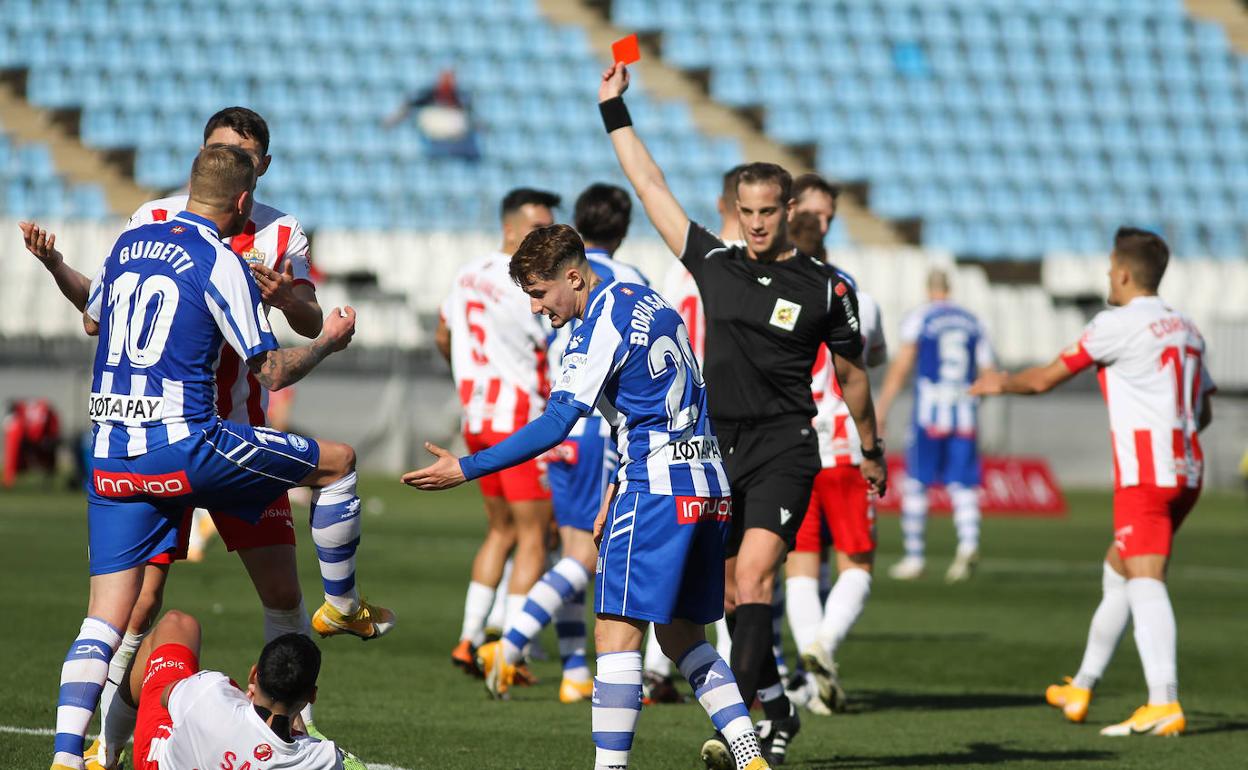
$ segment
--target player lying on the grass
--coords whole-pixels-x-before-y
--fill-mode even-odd
[[[1114,466],[1113,539],[1103,566],[1103,598],[1093,616],[1083,660],[1075,677],[1047,689],[1046,699],[1074,723],[1085,720],[1093,689],[1103,673],[1130,618],[1148,689],[1148,702],[1125,721],[1102,729],[1101,735],[1124,736],[1135,734],[1179,735],[1187,725],[1178,699],[1176,623],[1165,580],[1173,538],[1200,495],[1204,466],[1199,434],[1212,420],[1211,397],[1215,386],[1204,363],[1205,343],[1193,321],[1156,295],[1169,259],[1169,249],[1159,235],[1125,226],[1117,231],[1110,257],[1108,303],[1113,307],[1096,315],[1080,339],[1050,364],[1013,374],[996,372],[983,375],[970,390],[975,395],[1038,394],[1048,391],[1095,364],[1108,411]]]
[[[126,681],[126,694],[138,704],[138,723],[134,735],[135,770],[181,770],[185,768],[247,767],[298,770],[338,770],[364,767],[355,758],[337,748],[333,742],[301,735],[296,726],[301,708],[315,700],[322,654],[305,634],[287,633],[267,642],[249,672],[245,692],[226,673],[199,669],[201,627],[193,616],[172,609],[159,621],[138,649],[132,673]]]
[[[593,526],[611,479],[618,466],[618,457],[612,444],[610,424],[596,411],[578,420],[567,438],[544,455],[551,495],[563,556],[530,590],[521,609],[509,620],[500,640],[488,643],[476,651],[480,670],[487,672],[486,687],[495,698],[505,696],[507,684],[498,673],[504,664],[522,664],[525,649],[548,623],[555,622],[563,669],[559,697],[562,703],[578,702],[592,696],[593,684],[586,661],[585,588],[596,567],[597,549],[593,539]],[[579,195],[574,208],[574,222],[584,242],[588,265],[605,285],[615,282],[649,285],[637,269],[610,258],[626,236],[631,216],[631,201],[626,190],[611,185],[593,184]],[[580,319],[574,319],[555,332],[548,350],[554,380],[562,369],[562,354],[573,336],[580,333]]]
[[[723,610],[723,548],[732,506],[716,440],[707,414],[704,384],[680,317],[656,292],[640,284],[604,283],[588,263],[580,237],[567,225],[554,225],[530,233],[510,262],[510,276],[530,295],[533,309],[546,315],[557,329],[578,318],[582,323],[564,353],[563,367],[542,416],[494,447],[461,459],[438,447],[426,445],[439,459],[428,467],[404,474],[403,483],[425,490],[445,489],[537,456],[564,440],[578,420],[597,408],[616,428],[619,452],[618,491],[594,524],[601,538],[595,587],[597,665],[592,714],[597,769],[626,767],[641,706],[642,670],[640,647],[647,624],[653,622],[666,655],[676,661],[717,728],[727,738],[737,767],[752,770],[767,767],[731,670],[705,639],[704,625],[720,617]],[[504,661],[490,673],[505,683],[515,668]]]
[[[265,639],[289,632],[312,634],[312,624],[304,605],[297,572],[294,527],[290,501],[284,493],[275,500],[256,503],[261,519],[253,524],[217,511],[209,522],[218,524],[227,550],[236,551],[254,584],[263,609]],[[292,329],[311,340],[322,331],[322,314],[311,279],[307,239],[297,218],[257,201],[241,234],[223,239],[235,253],[246,260],[267,307],[280,309]],[[117,689],[144,634],[159,613],[169,571],[184,549],[155,556],[146,567],[140,595],[112,663],[101,701],[102,735],[90,752],[106,767],[115,766],[119,749],[133,728],[134,716]],[[223,344],[214,368],[218,412],[222,418],[264,427],[268,391],[244,367],[228,344]],[[203,129],[203,144],[227,144],[240,147],[251,157],[259,178],[269,167],[269,129],[262,116],[244,107],[228,107],[212,115]],[[92,281],[71,267],[56,248],[56,235],[32,222],[19,223],[28,250],[45,266],[67,299],[80,311],[85,311]],[[186,207],[188,195],[183,194],[145,203],[130,217],[127,230],[166,220]],[[310,705],[303,714],[310,732],[316,734]],[[312,529],[313,543],[320,541],[323,530]],[[182,533],[183,547],[194,533]],[[321,633],[331,630],[325,623],[317,623]]]
[[[796,645],[814,688],[797,688],[796,694],[812,712],[824,714],[844,710],[846,703],[835,660],[835,652],[861,614],[870,595],[876,543],[876,524],[871,491],[859,468],[862,460],[861,443],[826,347],[821,349],[812,374],[812,394],[819,411],[813,421],[818,440],[822,468],[816,477],[808,509],[785,565],[787,614]],[[815,174],[805,174],[795,181],[796,208],[791,221],[791,234],[800,251],[826,259],[822,244],[835,210],[836,189]],[[888,358],[879,306],[868,293],[855,286],[859,303],[865,365],[878,366]],[[838,576],[823,604],[819,598],[820,561],[826,545],[824,535],[829,532]]]
[[[188,207],[171,220],[127,231],[119,238],[92,287],[85,323],[101,336],[94,362],[89,414],[93,422],[94,464],[88,498],[90,597],[87,616],[63,666],[58,703],[54,767],[82,770],[83,734],[99,699],[111,658],[138,599],[145,563],[175,547],[186,509],[195,505],[221,510],[254,522],[263,503],[296,486],[315,487],[311,524],[325,536],[317,542],[328,601],[317,611],[341,632],[378,635],[393,625],[392,613],[360,601],[354,574],[360,527],[354,451],[348,446],[221,420],[215,411],[212,365],[224,339],[264,387],[276,390],[298,381],[327,356],[347,346],[354,332],[354,310],[332,311],[319,338],[307,346],[280,350],[265,317],[258,289],[240,260],[220,239],[238,233],[248,220],[257,171],[247,153],[234,146],[210,145],[194,161]]]

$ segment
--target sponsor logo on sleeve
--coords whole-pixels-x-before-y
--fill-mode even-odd
[[[723,522],[731,521],[731,497],[713,498],[682,496],[675,497],[677,521],[678,525],[687,525],[710,521]]]
[[[787,331],[793,331],[795,327],[802,308],[799,304],[780,298],[776,302],[770,320],[770,324]]]
[[[580,379],[581,373],[588,361],[588,356],[583,353],[571,353],[563,357],[563,368],[557,386],[554,390],[572,390],[575,383]]]

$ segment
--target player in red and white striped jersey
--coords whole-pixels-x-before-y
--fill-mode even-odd
[[[1080,340],[1051,363],[1015,374],[986,373],[971,388],[972,395],[1044,393],[1094,364],[1108,409],[1114,462],[1114,540],[1105,559],[1102,601],[1093,618],[1084,658],[1077,675],[1065,685],[1052,685],[1045,696],[1073,722],[1083,721],[1093,692],[1129,619],[1133,621],[1148,688],[1148,702],[1124,722],[1102,729],[1102,735],[1124,736],[1134,734],[1177,735],[1185,729],[1185,719],[1177,698],[1176,623],[1164,580],[1173,536],[1198,499],[1203,475],[1203,456],[1198,435],[1212,420],[1210,399],[1215,387],[1204,363],[1205,343],[1195,324],[1156,295],[1170,255],[1162,238],[1143,230],[1120,228],[1116,235],[1109,269],[1109,309],[1097,315],[1086,328]]]
[[[532,230],[553,224],[553,209],[559,205],[559,195],[521,187],[506,194],[501,205],[503,240],[500,250],[467,263],[457,274],[450,292],[442,306],[435,342],[450,364],[463,410],[461,428],[469,451],[476,452],[496,444],[542,414],[549,393],[546,326],[531,312],[529,298],[511,280],[508,270],[511,255]],[[542,470],[535,460],[479,479],[488,522],[486,534],[473,562],[460,639],[452,654],[452,663],[476,675],[475,648],[484,642],[484,625],[500,583],[508,553],[514,548],[514,561],[507,590],[505,627],[522,608],[527,594],[546,569],[546,535],[552,516],[550,493]]]

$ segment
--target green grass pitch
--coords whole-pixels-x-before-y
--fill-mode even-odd
[[[1248,627],[1247,519],[1242,494],[1207,494],[1178,538],[1170,585],[1178,618],[1181,697],[1189,719],[1189,734],[1177,740],[1100,738],[1098,727],[1124,718],[1146,699],[1140,666],[1129,632],[1098,691],[1087,725],[1069,725],[1041,700],[1045,685],[1075,671],[1100,589],[1099,561],[1110,538],[1109,494],[1074,493],[1067,519],[987,519],[984,529],[982,570],[970,584],[947,588],[939,579],[954,542],[947,517],[929,525],[930,576],[914,584],[898,584],[881,575],[862,619],[839,653],[842,675],[851,699],[850,713],[827,718],[806,715],[788,766],[799,768],[970,767],[1248,767],[1248,671],[1243,663]],[[400,623],[389,637],[369,644],[345,637],[326,640],[317,714],[320,727],[370,763],[405,768],[584,768],[593,763],[588,704],[559,705],[557,662],[536,663],[540,683],[503,704],[489,701],[480,685],[449,665],[448,656],[458,632],[469,563],[484,524],[474,487],[434,495],[407,490],[394,479],[371,477],[361,484],[367,511],[358,572],[365,595],[397,610]],[[0,494],[4,625],[0,643],[0,768],[47,768],[52,738],[13,729],[53,727],[60,663],[86,608],[85,504],[79,495],[45,489],[37,481]],[[263,642],[259,604],[239,563],[216,544],[204,563],[174,568],[165,605],[197,614],[205,626],[203,665],[243,677]],[[635,768],[699,768],[697,750],[710,724],[697,704],[647,707],[643,710],[633,755]],[[319,604],[320,586],[306,524],[299,522],[301,577],[310,608]],[[882,566],[897,558],[900,542],[896,518],[881,519]]]

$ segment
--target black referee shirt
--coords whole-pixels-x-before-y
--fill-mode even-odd
[[[705,308],[707,323],[704,366],[709,411],[713,420],[754,421],[788,415],[816,416],[811,389],[811,373],[820,344],[826,344],[833,353],[857,359],[863,348],[856,296],[851,286],[835,269],[820,260],[800,254],[782,261],[764,264],[750,258],[743,246],[728,246],[698,224],[691,222],[681,260],[696,280]]]

